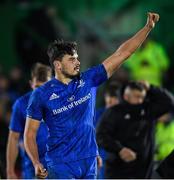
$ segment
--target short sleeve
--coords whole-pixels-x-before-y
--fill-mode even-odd
[[[36,90],[34,90],[30,97],[27,109],[27,117],[30,118],[40,121],[42,120],[43,116],[43,110],[42,108],[43,106],[40,93],[42,92],[38,91],[38,87]]]
[[[86,80],[90,83],[91,87],[96,87],[103,83],[104,82],[108,79],[107,74],[107,73],[103,64],[99,64],[101,65],[95,66],[93,67],[84,72],[84,74],[83,75]]]
[[[9,129],[16,132],[23,132],[24,130],[25,123],[25,119],[23,118],[25,118],[23,114],[21,109],[22,109],[20,106],[20,102],[18,99],[14,104],[12,109],[12,113],[9,126]]]

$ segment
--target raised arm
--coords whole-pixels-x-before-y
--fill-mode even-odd
[[[39,178],[43,178],[47,177],[48,174],[46,170],[40,162],[39,159],[38,149],[36,141],[36,137],[38,129],[40,125],[40,121],[34,119],[28,118],[27,118],[25,127],[24,138],[24,143],[26,151],[28,154],[32,162],[35,169],[35,175]]]
[[[116,51],[116,52],[109,57],[105,60],[104,60],[103,64],[107,72],[108,77],[112,76],[112,75],[123,62],[136,51],[137,47],[138,49],[147,37],[151,30],[155,27],[155,23],[159,20],[159,15],[155,13],[148,13],[148,16],[146,25],[131,38],[122,44]]]

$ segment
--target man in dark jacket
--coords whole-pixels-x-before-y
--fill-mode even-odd
[[[174,97],[170,93],[163,89],[157,88],[151,86],[146,82],[131,82],[127,84],[122,92],[122,100],[119,105],[114,106],[106,111],[103,116],[98,127],[97,133],[97,137],[98,145],[104,148],[108,153],[108,157],[106,161],[106,178],[150,178],[152,171],[152,167],[154,139],[153,133],[154,133],[155,120],[163,114],[171,110],[174,106]]]

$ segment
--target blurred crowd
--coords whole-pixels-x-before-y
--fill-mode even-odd
[[[22,95],[27,91],[29,90],[29,86],[27,81],[25,80],[25,76],[23,70],[19,67],[16,66],[11,70],[9,74],[6,74],[1,71],[0,74],[0,130],[1,134],[0,149],[0,155],[1,153],[0,160],[2,169],[5,170],[6,164],[6,148],[8,136],[8,132],[9,132],[8,128],[11,115],[12,107],[12,106],[16,99]],[[4,177],[5,171],[3,171],[3,176],[1,177]]]
[[[20,22],[16,31],[16,49],[19,59],[19,64],[11,68],[8,73],[4,71],[2,66],[0,66],[0,130],[1,134],[0,147],[0,175],[3,179],[7,176],[5,175],[6,161],[6,148],[9,130],[8,129],[13,103],[14,105],[15,100],[30,90],[29,81],[29,72],[32,64],[38,61],[48,65],[48,58],[45,51],[48,43],[56,38],[71,39],[76,40],[79,44],[79,55],[81,60],[82,70],[101,62],[108,52],[115,49],[114,43],[104,39],[98,31],[98,28],[81,21],[76,23],[75,32],[69,30],[69,27],[59,18],[58,13],[55,8],[51,7],[47,8],[43,7],[33,11],[25,18]],[[170,60],[163,45],[149,38],[144,44],[113,76],[105,85],[98,90],[97,99],[97,106],[95,126],[99,126],[103,112],[112,106],[119,104],[118,93],[118,89],[126,84],[130,81],[145,81],[157,87],[165,87],[172,91],[174,87],[168,74],[170,64]],[[154,155],[155,167],[173,151],[174,147],[174,122],[173,111],[168,112],[157,118],[154,131],[155,135],[155,141],[154,139],[155,146]],[[105,151],[104,146],[100,148],[101,157],[103,158],[103,165],[99,171],[98,178],[105,178],[105,161],[107,158],[107,147]],[[17,168],[20,178],[20,161],[19,159]]]

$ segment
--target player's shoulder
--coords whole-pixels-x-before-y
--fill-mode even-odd
[[[30,91],[25,94],[20,98],[22,100],[20,101],[25,101],[29,99],[32,93],[32,91]]]
[[[48,96],[49,92],[50,94],[51,89],[50,86],[51,88],[54,83],[54,80],[52,79],[48,81],[42,85],[35,89],[31,95],[31,97],[36,97],[43,98],[43,99]]]
[[[25,104],[23,103],[28,103],[28,101],[32,92],[33,91],[30,91],[20,97],[16,100],[13,106],[19,106]]]
[[[50,90],[48,89],[51,84],[53,80],[52,78],[51,80],[50,80],[46,82],[42,85],[36,88],[33,92],[36,93],[45,93],[43,92]]]
[[[97,70],[98,69],[102,68],[103,64],[99,64],[88,68],[80,74],[83,75],[87,73],[90,73]]]
[[[98,74],[102,74],[107,76],[107,73],[105,68],[103,64],[101,64],[103,63],[99,64],[95,66],[93,66],[89,68],[85,71],[81,73],[81,77],[87,79],[87,80],[90,79],[91,75],[92,77],[98,75]]]
[[[49,88],[55,85],[55,78],[52,78],[52,79],[44,83],[44,84],[37,88],[38,89],[40,89],[37,91],[41,91],[46,92],[44,91],[49,91]]]

